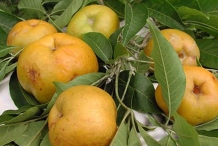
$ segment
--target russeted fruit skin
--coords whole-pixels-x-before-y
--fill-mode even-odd
[[[184,95],[180,105],[177,112],[184,118],[192,125],[197,125],[202,124],[208,122],[212,120],[218,116],[218,81],[214,75],[203,67],[193,66],[184,66],[184,70],[186,77],[186,87]],[[155,98],[158,105],[164,112],[166,114],[168,114],[168,108],[164,99],[162,92],[161,86],[159,84],[155,92]]]
[[[93,4],[84,7],[77,12],[75,14],[70,21],[67,27],[67,28],[66,32],[71,35],[81,38],[83,34],[90,32],[98,32],[102,34],[107,38],[109,38],[111,34],[115,32],[119,27],[119,18],[117,14],[110,8],[104,5],[101,5]]]
[[[164,29],[160,31],[161,33],[165,38],[171,44],[174,49],[183,65],[186,65],[197,66],[197,60],[199,60],[200,56],[200,51],[194,39],[188,34],[187,33],[177,29]],[[151,52],[152,52],[154,46],[153,44],[153,40],[151,37],[148,42],[144,49],[144,51],[147,56],[151,56]],[[151,67],[153,68],[152,64]]]
[[[116,106],[114,101],[112,97],[105,91],[98,87],[89,85],[78,85],[70,88],[62,92],[57,99],[50,112],[48,118],[49,134],[49,138],[52,146],[108,146],[113,138],[117,130],[116,118],[117,118]]]
[[[28,45],[31,43],[32,43],[49,34],[56,33],[57,33],[57,31],[55,27],[51,24],[43,20],[35,19],[28,19],[30,20],[21,21],[15,24],[10,31],[7,38],[7,45],[11,46],[15,46],[20,47],[15,50],[15,52],[19,51],[19,50]]]
[[[26,91],[30,93],[41,103],[49,102],[56,90],[53,82],[68,82],[76,77],[81,75],[98,71],[98,61],[96,56],[92,49],[85,42],[78,38],[72,36],[65,33],[54,33],[49,35],[48,35],[33,43],[24,48],[24,49],[21,53],[17,63],[17,76],[19,81],[21,85]]]

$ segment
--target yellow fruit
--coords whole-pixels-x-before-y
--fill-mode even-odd
[[[93,51],[85,42],[78,38],[72,36],[65,33],[54,33],[49,35],[48,35],[33,43],[24,48],[24,49],[21,53],[17,63],[17,73],[18,79],[22,87],[28,92],[34,95],[34,96],[39,102],[44,103],[48,102],[51,98],[55,92],[55,87],[53,82],[67,82],[71,80],[80,75],[98,71],[98,62],[96,57]]]
[[[218,116],[218,81],[214,75],[212,73],[205,69],[201,67],[195,66],[184,66],[184,70],[186,77],[186,87],[184,95],[178,110],[177,112],[184,118],[192,125],[196,125],[204,123],[209,121],[213,119]],[[155,92],[155,98],[158,105],[164,112],[166,114],[168,114],[168,108],[164,99],[162,92],[161,86],[159,84]]]
[[[21,21],[17,23],[16,23],[10,31],[7,38],[7,45],[11,46],[15,46],[20,47],[20,49],[41,38],[49,34],[56,33],[57,33],[57,31],[55,27],[49,23],[43,20],[33,19],[29,19],[31,20]],[[19,49],[16,49],[16,51],[19,51]]]
[[[49,134],[49,138],[52,146],[108,146],[113,138],[117,130],[116,119],[117,115],[115,102],[109,94],[105,91],[97,87],[88,85],[78,85],[70,88],[61,93],[57,99],[50,112],[48,118]]]
[[[102,5],[89,5],[79,10],[72,18],[67,27],[67,28],[66,32],[71,35],[81,38],[83,34],[90,32],[97,32],[102,33],[106,38],[110,38],[108,37],[119,28],[119,18],[118,16],[113,10],[106,6]]]
[[[188,34],[182,31],[175,29],[163,29],[165,30],[161,30],[161,33],[172,46],[178,55],[179,58],[183,65],[190,65],[195,66],[197,65],[197,61],[200,57],[200,52],[198,47],[194,39]],[[144,51],[147,56],[151,56],[151,53],[153,49],[153,40],[151,37],[148,42],[144,49]],[[152,65],[151,67],[153,67]]]

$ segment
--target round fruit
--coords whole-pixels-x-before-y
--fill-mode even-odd
[[[36,19],[31,19],[29,20],[17,22],[10,31],[7,38],[7,45],[12,46],[16,46],[20,48],[18,49],[15,50],[18,51],[22,48],[37,40],[38,40],[46,35],[54,33],[57,33],[57,31],[55,27],[49,23],[45,21]]]
[[[100,88],[94,86],[86,85],[77,85],[79,86],[74,86],[62,92],[57,99],[50,112],[48,118],[49,134],[49,138],[52,146],[108,146],[113,138],[117,130],[116,119],[117,115],[115,102],[109,94],[105,91]]]
[[[186,77],[186,87],[184,95],[180,105],[177,112],[184,118],[192,125],[196,125],[204,123],[209,121],[213,119],[218,116],[218,81],[214,75],[215,74],[213,74],[207,70],[201,67],[195,66],[184,66],[184,70]],[[163,96],[162,92],[161,87],[159,84],[155,92],[155,98],[158,105],[164,112],[164,113],[168,114],[168,108]]]
[[[67,27],[67,28],[66,32],[71,35],[81,38],[83,34],[90,32],[97,32],[102,33],[105,37],[109,38],[109,36],[119,28],[119,18],[118,16],[113,10],[106,6],[102,5],[89,5],[79,10],[72,18]]]
[[[24,49],[21,53],[17,63],[17,73],[18,79],[22,87],[28,92],[34,95],[34,96],[39,102],[44,103],[49,102],[55,92],[55,87],[53,82],[67,82],[71,80],[80,75],[84,74],[98,71],[98,64],[97,59],[93,51],[85,42],[78,38],[72,36],[65,33],[55,33],[48,35],[33,43],[24,48]]]
[[[182,31],[175,29],[165,29],[160,31],[161,33],[172,46],[176,52],[183,65],[190,65],[195,66],[197,65],[197,61],[200,57],[200,52],[198,47],[194,39],[188,34]],[[147,56],[151,56],[151,53],[153,49],[153,40],[151,37],[148,42],[144,49],[144,51]]]

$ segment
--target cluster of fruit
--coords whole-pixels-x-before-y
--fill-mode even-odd
[[[11,53],[19,53],[17,60],[17,77],[21,86],[29,93],[33,95],[37,99],[39,103],[48,103],[52,98],[56,89],[53,82],[61,82],[66,83],[78,76],[99,71],[98,70],[99,66],[97,58],[92,48],[81,39],[82,34],[89,32],[100,32],[107,38],[116,30],[119,28],[119,18],[115,12],[108,7],[101,5],[89,5],[79,10],[72,18],[67,27],[66,32],[60,32],[50,23],[46,21],[36,19],[32,19],[18,22],[11,30],[8,36],[7,43],[10,46],[17,46]],[[116,106],[112,97],[105,91],[95,86],[87,85],[81,85],[77,86],[74,86],[68,90],[64,91],[58,98],[51,110],[48,117],[49,137],[50,141],[53,146],[82,145],[109,145],[117,130],[116,118],[117,116]]]
[[[197,61],[199,60],[200,56],[200,51],[194,39],[188,34],[182,31],[175,29],[164,29],[160,32],[172,46],[177,54],[181,62],[186,78],[186,86],[184,94],[180,105],[177,112],[184,118],[185,118],[188,123],[192,125],[197,125],[205,123],[212,120],[218,116],[218,81],[214,74],[210,72],[210,71],[203,67],[198,65]],[[163,95],[162,89],[160,83],[156,89],[155,94],[155,98],[158,105],[164,112],[165,114],[169,114],[169,110]],[[154,40],[150,39],[144,49],[146,55],[150,56],[153,49],[153,41]],[[155,65],[151,65],[151,68],[155,69]]]

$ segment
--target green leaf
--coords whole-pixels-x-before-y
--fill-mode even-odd
[[[125,25],[122,33],[123,35],[122,43],[125,47],[128,44],[131,39],[132,38],[143,28],[146,23],[146,20],[148,17],[147,7],[143,4],[139,3],[141,4],[136,4],[132,6],[130,4],[126,4],[125,9]]]
[[[175,7],[185,6],[191,8],[198,10],[201,10],[201,6],[200,8],[199,3],[202,3],[198,1],[205,1],[203,0],[184,0],[180,1],[172,0],[166,0],[168,1]],[[204,2],[209,2],[207,0]]]
[[[216,137],[210,137],[201,135],[197,136],[199,137],[199,141],[201,146],[216,146],[218,142],[218,138]]]
[[[197,131],[198,130],[203,130],[208,131],[217,130],[218,128],[218,118],[215,118],[215,119],[206,123],[199,125],[198,125],[195,127]]]
[[[145,61],[149,62],[151,60],[145,55],[144,51],[140,51],[138,55],[139,55],[138,58],[132,60],[134,61],[131,62],[132,64],[135,68],[137,72],[137,73],[141,73],[144,74],[149,70],[150,64],[148,63],[142,62],[140,61]]]
[[[115,0],[104,0],[105,5],[109,7],[115,12],[116,12],[119,17],[123,19],[124,17],[124,15],[125,5],[119,1]]]
[[[154,73],[156,78],[160,85],[161,86],[163,95],[169,110],[169,117],[174,113],[176,112],[181,102],[186,86],[186,79],[181,62],[177,54],[174,50],[172,46],[164,37],[153,23],[149,20],[148,19],[148,23],[154,42],[154,47],[152,52],[151,55],[154,60]]]
[[[155,90],[153,85],[149,79],[145,76],[143,74],[135,73],[135,75],[131,76],[130,83],[129,82],[127,93],[126,93],[124,101],[126,105],[127,105],[131,108],[137,111],[153,113],[160,113],[160,112],[159,108],[158,108],[154,98],[154,92]],[[125,88],[126,87],[129,76],[129,71],[124,71],[120,73],[119,80],[119,91],[121,96],[122,96]]]
[[[218,42],[215,40],[199,39],[197,40],[196,41],[196,42],[200,50],[200,60],[199,60],[202,66],[210,68],[218,69],[218,65],[217,67],[218,61]]]
[[[102,78],[107,74],[99,72],[97,73],[90,73],[82,75],[79,76],[73,79],[73,80],[66,83],[54,82],[56,83],[54,83],[58,92],[58,94],[59,94],[65,90],[73,86],[78,85],[89,85],[93,84],[94,85],[99,85],[97,84],[101,83],[101,78]]]
[[[131,146],[142,146],[142,143],[140,141],[135,128],[133,127],[132,127],[129,133],[128,141],[128,145]]]
[[[102,61],[107,62],[111,59],[113,54],[113,50],[111,45],[107,38],[102,34],[97,32],[89,32],[91,33],[87,33],[82,36],[82,38],[93,50],[96,54]]]
[[[176,113],[175,112],[174,117],[175,121],[173,125],[173,129],[177,135],[179,139],[180,146],[185,146],[189,145],[196,146],[200,146],[198,139],[198,134],[193,126],[187,123],[186,120]]]
[[[116,59],[122,56],[129,56],[128,49],[122,45],[123,44],[118,43],[115,48],[114,51],[114,56],[113,54],[114,58],[115,59]]]
[[[0,20],[4,20],[5,21],[0,21],[0,26],[1,30],[3,30],[5,32],[4,35],[9,33],[11,29],[17,22],[21,21],[21,18],[17,18],[19,17],[13,15],[0,10]],[[2,38],[2,35],[1,36]]]
[[[50,139],[49,141],[49,136],[48,131],[47,133],[43,139],[42,140],[40,144],[40,146],[51,146]]]
[[[15,105],[19,108],[25,105],[29,104],[26,100],[26,98],[24,97],[20,87],[19,81],[18,81],[16,72],[17,71],[13,72],[9,81],[9,89],[10,95]]]
[[[25,132],[14,140],[14,142],[20,146],[38,146],[40,145],[41,137],[41,132],[44,127],[45,127],[45,123],[47,122],[43,121],[36,121],[38,122],[33,122],[28,124],[28,127]]]
[[[35,17],[42,18],[46,12],[43,6],[42,5],[42,0],[20,0],[18,4],[18,8],[32,14],[34,18]]]
[[[2,146],[6,144],[15,140],[16,138],[21,136],[27,128],[28,126],[25,124],[21,124],[17,125],[5,126],[0,126],[0,145]]]
[[[58,9],[60,9],[60,7],[62,7],[61,8],[62,10],[64,6],[65,7],[65,11],[54,20],[54,22],[51,22],[55,24],[54,25],[61,29],[68,24],[71,19],[71,18],[81,7],[83,3],[83,1],[81,0],[64,0],[63,2],[61,1],[57,4],[62,3],[59,5],[58,6],[59,8]],[[65,5],[66,2],[69,5]],[[59,6],[61,5],[62,5],[62,6]]]
[[[127,146],[128,134],[128,125],[124,122],[122,122],[118,129],[118,130],[115,135],[111,143],[110,142],[110,146]]]
[[[176,10],[175,7],[166,0],[158,0],[154,1],[148,0],[150,1],[144,1],[143,3],[147,6],[149,17],[156,19],[159,22],[165,26],[167,26],[171,28],[178,28],[176,29],[184,30],[185,29],[183,24],[181,23],[181,19]]]
[[[140,124],[137,120],[137,126],[139,130],[139,132],[142,137],[143,138],[147,145],[154,146],[161,146],[161,144],[157,141],[145,131],[142,127],[141,122]]]

